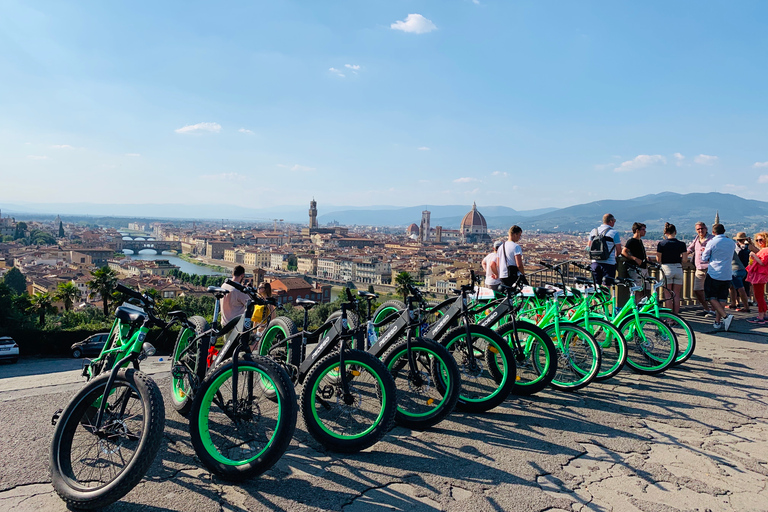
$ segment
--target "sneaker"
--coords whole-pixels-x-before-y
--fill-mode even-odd
[[[764,319],[756,318],[750,318],[746,320],[748,321],[747,322],[758,324],[764,324],[765,322],[765,320]]]
[[[713,311],[706,311],[704,315],[704,316],[708,318],[712,318],[716,317],[716,313]]]
[[[723,323],[721,322],[717,322],[713,323],[713,328],[717,330],[721,329],[723,327]]]
[[[730,314],[723,319],[722,323],[725,331],[728,331],[731,324],[734,318],[734,315]]]

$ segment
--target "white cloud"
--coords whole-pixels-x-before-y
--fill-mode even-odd
[[[345,64],[345,67],[354,71],[356,71],[360,70],[361,66],[359,65]]]
[[[139,157],[142,156],[138,153],[126,153],[125,156],[128,157]]]
[[[278,167],[284,168],[293,171],[300,171],[307,172],[316,170],[316,168],[295,164],[292,166],[282,164],[278,164]]]
[[[717,162],[718,158],[717,156],[706,155],[704,154],[700,154],[694,158],[694,162],[698,164],[711,165]]]
[[[757,168],[761,168],[768,167],[768,161],[764,162],[755,162],[753,165],[753,167]]]
[[[54,149],[74,149],[73,146],[64,144],[65,145],[52,145],[51,148]]]
[[[424,151],[429,151],[430,149],[429,147],[423,146],[416,149],[419,149],[417,150]]]
[[[492,174],[492,176],[496,176],[507,177],[509,173],[500,171],[494,171]]]
[[[478,0],[471,0],[473,4],[478,5],[480,5],[480,1]]]
[[[405,32],[419,34],[427,33],[437,29],[434,23],[420,14],[409,14],[405,20],[401,20],[391,24],[391,29],[404,31]]]
[[[345,74],[341,73],[341,71],[340,70],[333,67],[329,68],[329,71],[341,77],[345,77]]]
[[[238,132],[248,134],[254,134],[254,132],[248,129],[242,128],[241,127],[238,131]]]
[[[213,122],[202,122],[197,124],[192,125],[188,125],[181,128],[175,130],[176,133],[195,133],[205,131],[216,133],[220,132],[222,128],[220,124]]]
[[[679,153],[674,153],[673,156],[675,158],[677,167],[678,166],[682,166],[685,159],[685,156],[678,152]]]
[[[453,180],[454,183],[464,183],[475,182],[479,181],[478,179],[470,177],[464,177]]]
[[[244,181],[248,178],[246,176],[238,173],[224,173],[209,175],[201,175],[200,178],[204,180],[211,181],[235,181],[239,182]]]
[[[42,156],[30,155],[26,158],[34,160],[45,160],[49,158],[46,156]]]
[[[761,184],[765,184],[768,183],[768,175],[762,175],[760,176],[759,176],[757,181]]]
[[[661,155],[639,155],[633,159],[624,162],[614,169],[615,172],[624,172],[658,164],[666,164],[667,161],[665,157]]]

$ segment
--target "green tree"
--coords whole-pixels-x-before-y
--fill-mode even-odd
[[[373,285],[372,284],[368,286],[368,292],[371,293],[375,293],[375,290]]]
[[[14,240],[17,240],[25,237],[27,228],[28,227],[26,223],[22,221],[22,222],[17,222],[14,236]]]
[[[398,294],[402,295],[404,300],[407,298],[409,285],[413,285],[413,279],[411,275],[405,271],[401,271],[395,278],[395,282],[397,286],[396,291]]]
[[[65,235],[62,221],[61,220],[59,225],[58,232],[58,236],[59,238],[63,238]]]
[[[6,285],[10,288],[18,295],[20,295],[26,291],[26,278],[17,267],[12,267],[5,275],[3,281]]]
[[[45,317],[48,313],[52,313],[56,311],[56,309],[53,305],[53,299],[49,293],[45,292],[46,293],[38,293],[31,297],[31,310],[38,315],[39,323],[40,326],[44,325],[45,321]]]
[[[108,300],[112,295],[115,290],[118,280],[115,271],[107,266],[105,266],[91,272],[93,279],[86,283],[91,290],[89,297],[93,298],[97,295],[101,296],[103,303],[103,314],[108,317]]]
[[[75,301],[81,298],[82,292],[70,281],[66,282],[58,283],[55,299],[63,302],[65,311],[70,311]]]

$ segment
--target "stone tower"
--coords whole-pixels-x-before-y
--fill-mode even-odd
[[[310,203],[309,214],[309,229],[313,229],[318,227],[317,220],[317,204],[313,197]]]
[[[429,241],[430,229],[430,211],[424,210],[422,214],[421,222],[419,228],[419,242],[425,242]]]

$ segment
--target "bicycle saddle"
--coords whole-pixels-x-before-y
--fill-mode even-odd
[[[303,307],[308,310],[312,307],[317,304],[317,302],[312,300],[301,298],[297,298],[295,304],[298,306]]]
[[[213,286],[209,286],[207,289],[208,292],[214,294],[214,295],[217,299],[221,299],[222,298],[229,293],[229,290],[224,289],[220,287]]]
[[[121,322],[130,323],[141,321],[143,322],[147,317],[146,313],[137,309],[120,306],[116,311],[116,316]]]
[[[368,300],[373,299],[378,297],[378,295],[377,294],[359,290],[358,293],[357,291],[358,296],[362,297]]]

